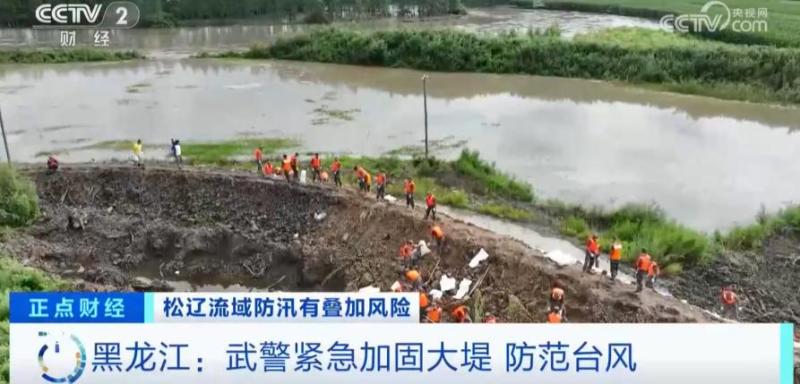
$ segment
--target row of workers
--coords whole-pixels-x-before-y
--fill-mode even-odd
[[[297,181],[300,173],[298,157],[300,153],[295,153],[290,156],[284,154],[281,163],[281,167],[276,169],[269,160],[264,160],[263,147],[259,147],[254,150],[254,160],[257,166],[257,171],[266,176],[281,175],[285,176],[287,181]],[[328,182],[332,174],[335,186],[342,187],[341,174],[342,164],[338,157],[335,157],[331,164],[329,173],[323,169],[322,160],[319,153],[315,153],[309,162],[313,182]],[[367,193],[371,192],[373,182],[371,174],[363,167],[355,164],[353,171],[358,181],[358,187],[361,192]],[[415,209],[415,202],[416,184],[412,178],[406,178],[404,182],[404,191],[407,207]],[[386,186],[388,182],[388,178],[385,172],[380,171],[375,175],[376,197],[378,201],[385,200]],[[426,194],[426,210],[425,219],[431,218],[436,220],[436,197],[429,190]]]

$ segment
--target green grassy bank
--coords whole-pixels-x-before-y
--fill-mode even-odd
[[[657,87],[668,90],[759,102],[800,103],[800,50],[769,47],[740,46],[709,41],[690,36],[650,30],[625,28],[579,36],[572,40],[564,40],[550,33],[509,34],[486,36],[447,30],[425,31],[388,31],[365,33],[346,30],[327,29],[279,41],[270,46],[253,48],[244,53],[230,52],[218,56],[254,59],[280,59],[361,65],[410,68],[424,70],[460,72],[511,73],[618,81]]]
[[[705,38],[739,44],[753,44],[772,45],[780,47],[800,47],[800,2],[780,0],[725,0],[724,2],[734,13],[736,9],[741,9],[744,13],[751,9],[756,11],[757,18],[759,9],[767,9],[767,30],[750,32],[745,33],[732,31],[730,26],[725,30],[719,32],[699,34]],[[575,11],[612,14],[646,18],[656,20],[667,14],[698,14],[706,1],[682,0],[565,0],[545,0],[541,1],[531,0],[512,0],[511,3],[522,8],[541,7],[545,9]],[[712,17],[723,11],[721,7],[715,7],[709,10]]]
[[[51,64],[77,62],[91,62],[118,61],[140,59],[145,57],[136,51],[114,51],[102,49],[90,48],[70,48],[68,49],[22,49],[0,50],[0,64]]]

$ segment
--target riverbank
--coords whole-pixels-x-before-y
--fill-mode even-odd
[[[748,44],[769,45],[781,47],[800,47],[800,6],[790,1],[770,0],[729,0],[724,3],[733,12],[737,9],[743,10],[743,15],[733,17],[746,20],[766,20],[768,28],[764,31],[748,32],[732,32],[730,25],[726,30],[714,32],[697,33],[698,35],[708,39],[737,44]],[[512,5],[525,9],[542,9],[598,13],[637,17],[659,21],[664,15],[699,14],[704,2],[696,2],[689,0],[675,0],[667,2],[656,0],[618,0],[614,1],[604,0],[549,0],[545,1],[511,0]],[[721,7],[710,8],[710,12],[721,12]],[[744,12],[749,12],[753,10],[755,15],[745,17]],[[762,12],[766,9],[766,15]]]
[[[136,51],[115,51],[98,48],[67,48],[65,49],[20,49],[0,50],[0,64],[58,64],[76,62],[93,62],[122,61],[144,59],[144,55]]]
[[[552,30],[531,32],[527,34],[505,34],[494,36],[482,36],[458,31],[390,31],[367,33],[336,29],[327,29],[278,41],[272,45],[252,48],[245,52],[226,52],[212,57],[258,59],[278,59],[373,66],[397,67],[450,72],[515,73],[522,74],[617,81],[674,91],[748,101],[800,104],[800,68],[793,63],[800,50],[765,47],[745,47],[706,41],[695,37],[658,31],[624,28],[577,36],[574,40],[563,40]],[[213,56],[201,53],[200,57]]]

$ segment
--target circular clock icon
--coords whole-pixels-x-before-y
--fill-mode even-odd
[[[39,350],[38,357],[38,362],[42,371],[42,378],[48,382],[55,383],[75,383],[83,373],[86,365],[86,354],[85,349],[81,341],[75,335],[71,335],[65,340],[55,340],[55,342],[44,343]],[[40,336],[47,336],[46,332],[40,332]],[[47,365],[49,361],[52,365]]]

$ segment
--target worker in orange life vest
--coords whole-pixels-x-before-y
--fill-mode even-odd
[[[593,266],[596,267],[599,265],[599,250],[598,237],[596,234],[592,234],[589,238],[587,238],[585,249],[585,259],[583,268],[584,272],[589,272],[592,270]]]
[[[562,316],[559,311],[551,310],[550,310],[547,315],[547,323],[558,324],[558,323],[562,323]]]
[[[446,247],[447,241],[446,237],[442,229],[439,225],[433,225],[431,229],[432,242],[431,243],[436,246],[440,253],[444,252]]]
[[[299,154],[300,153],[296,152],[291,156],[290,161],[290,163],[294,177],[295,181],[299,180],[300,174],[299,175],[298,160]]]
[[[274,172],[274,168],[270,161],[268,161],[270,160],[266,161],[262,169],[263,170],[262,172],[264,176],[269,177],[273,176]]]
[[[311,160],[310,161],[310,166],[312,170],[312,181],[316,181],[318,180],[322,181],[321,170],[321,161],[319,153],[315,153]]]
[[[283,173],[288,183],[289,182],[291,181],[291,175],[292,171],[291,162],[287,155],[285,154],[284,153],[281,167],[282,173]]]
[[[722,288],[721,297],[723,316],[727,317],[736,321],[738,317],[738,298],[733,289],[733,285],[727,285]]]
[[[621,262],[623,246],[619,239],[615,239],[609,253],[610,267],[610,280],[615,281],[617,274],[618,276],[620,262]]]
[[[263,161],[263,148],[260,146],[254,149],[254,159],[256,163],[257,167],[257,172],[261,172],[262,171]]]
[[[660,275],[660,268],[655,260],[651,260],[651,263],[648,270],[647,286],[655,291],[655,285],[657,277]]]
[[[426,195],[426,204],[427,208],[426,213],[424,219],[427,220],[430,214],[431,216],[432,213],[432,218],[435,222],[436,218],[435,216],[436,214],[436,197],[429,191]]]
[[[463,305],[458,305],[451,313],[451,315],[456,323],[471,323],[472,321],[469,315],[467,307]]]
[[[404,192],[406,196],[406,206],[411,208],[412,210],[415,208],[414,195],[416,188],[415,182],[411,178],[407,178],[404,183]]]
[[[643,248],[635,263],[636,276],[637,286],[637,293],[642,291],[645,277],[649,272],[652,261],[651,256],[647,253],[646,249]]]
[[[554,310],[560,313],[564,309],[565,296],[565,292],[561,284],[558,280],[552,281],[549,300],[550,306],[550,310],[553,311]]]
[[[338,158],[335,158],[332,164],[330,169],[332,174],[333,174],[334,179],[334,183],[337,187],[341,187],[342,185],[340,173],[341,169],[341,163]]]
[[[442,307],[438,303],[434,301],[435,302],[427,307],[426,312],[426,322],[433,323],[440,323],[441,319],[442,311]]]
[[[379,171],[376,176],[376,197],[377,201],[384,200],[385,196],[385,188],[387,180],[384,172]]]

